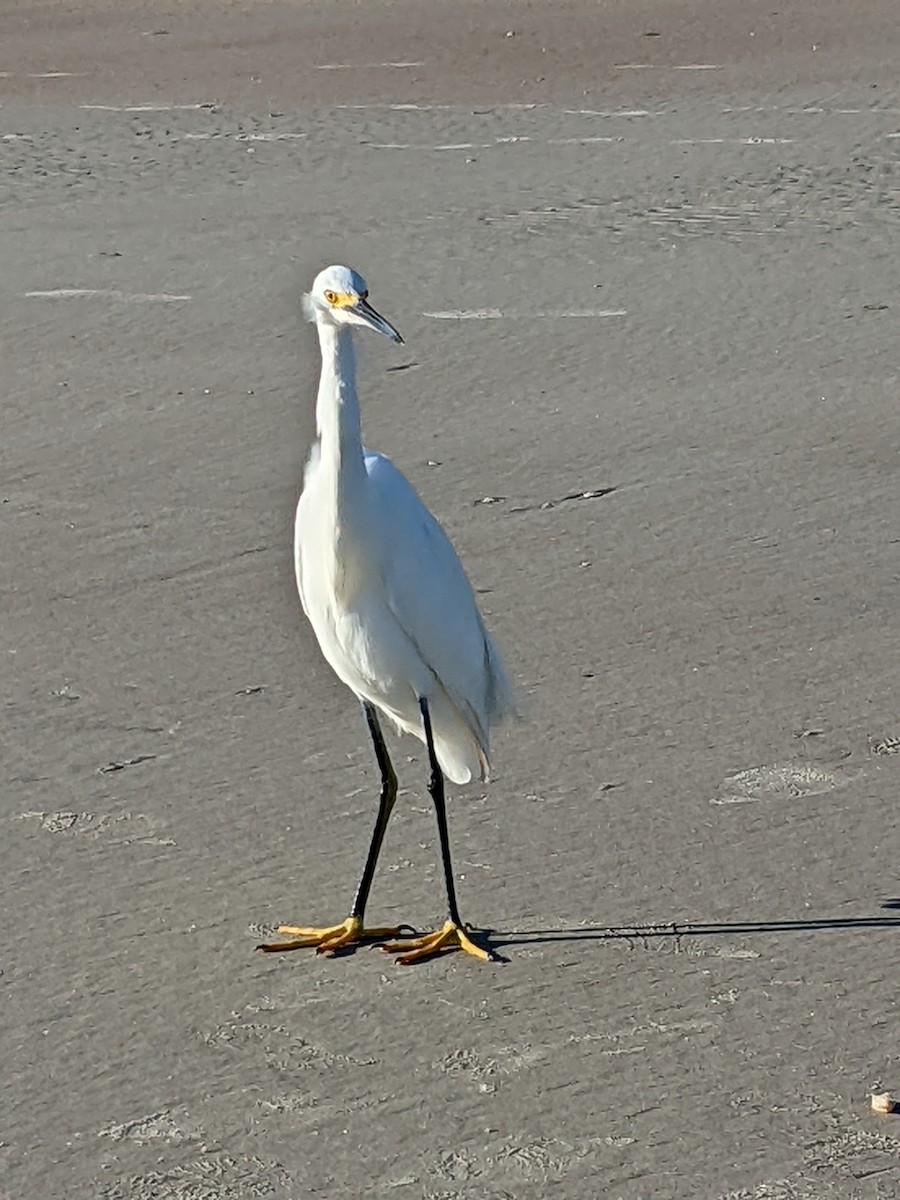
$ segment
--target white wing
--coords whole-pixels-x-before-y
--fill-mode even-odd
[[[489,725],[515,709],[512,691],[497,650],[487,632],[471,586],[451,542],[404,475],[384,456],[366,451],[365,464],[372,486],[372,496],[379,509],[375,525],[387,533],[382,551],[384,580],[390,610],[486,752]]]

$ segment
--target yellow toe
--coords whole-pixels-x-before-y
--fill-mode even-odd
[[[364,927],[362,918],[351,916],[339,925],[324,927],[279,926],[277,931],[290,939],[282,942],[264,943],[256,948],[267,953],[283,952],[303,948],[315,948],[317,953],[330,955],[341,949],[368,941],[379,941],[385,938],[401,936],[403,927]]]
[[[397,962],[402,965],[409,965],[435,955],[460,950],[483,961],[492,961],[494,957],[490,951],[478,945],[463,928],[449,919],[440,930],[400,943],[386,943],[381,948],[384,952],[398,954]]]

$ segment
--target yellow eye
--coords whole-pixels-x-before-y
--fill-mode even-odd
[[[332,290],[326,290],[324,294],[326,301],[330,304],[334,304],[338,301],[338,296],[336,292]]]

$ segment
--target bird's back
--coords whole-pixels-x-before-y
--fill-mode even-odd
[[[357,549],[366,563],[359,575],[362,584],[348,604],[344,634],[338,634],[344,656],[368,657],[365,665],[336,661],[326,642],[333,634],[316,615],[309,595],[304,596],[304,578],[321,577],[328,564],[318,561],[313,570],[304,571],[303,554],[322,554],[321,538],[304,537],[303,521],[316,522],[315,461],[311,460],[303,496],[298,507],[297,546],[298,583],[305,608],[329,662],[355,692],[374,703],[400,727],[422,738],[418,699],[421,694],[428,700],[438,758],[447,776],[458,784],[488,775],[489,727],[516,709],[513,692],[497,648],[487,632],[472,589],[449,538],[403,474],[384,456],[366,451],[364,484],[341,527],[344,549],[335,540],[333,571],[339,575],[349,545]]]
[[[385,456],[366,452],[365,465],[379,511],[379,527],[389,531],[387,544],[382,545],[385,592],[391,611],[425,663],[436,685],[429,697],[436,741],[446,774],[459,783],[488,774],[489,728],[515,709],[513,693],[499,653],[484,624],[470,583],[448,536],[405,477]]]

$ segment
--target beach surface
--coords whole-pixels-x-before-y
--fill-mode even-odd
[[[637,0],[146,3],[14,0],[3,4],[0,58],[0,334],[4,372],[0,488],[4,767],[0,799],[2,1200],[222,1200],[385,1197],[406,1200],[889,1200],[900,1195],[900,1116],[871,1113],[869,1093],[900,1089],[897,1007],[900,923],[900,607],[900,294],[900,25],[894,0]],[[453,537],[524,701],[526,721],[496,731],[492,783],[451,789],[449,817],[462,912],[506,961],[486,966],[459,954],[404,969],[372,947],[336,959],[254,952],[278,923],[332,924],[347,915],[377,807],[378,775],[359,708],[322,659],[294,592],[290,528],[312,426],[319,353],[299,296],[331,261],[356,267],[406,344],[361,338],[360,385],[366,443],[394,458]],[[423,747],[390,737],[402,790],[372,894],[369,919],[432,928],[446,913]]]

